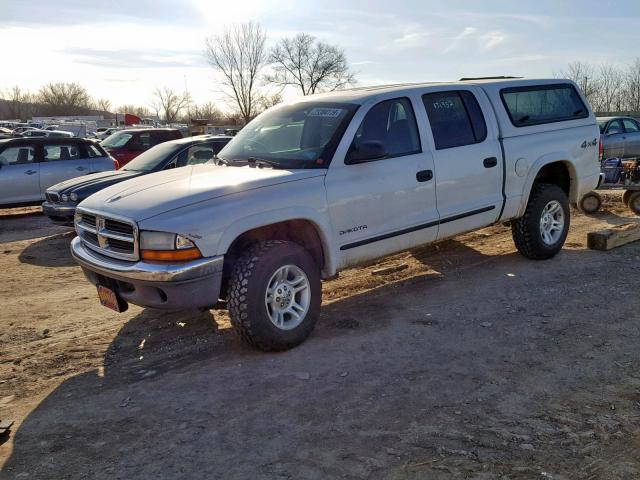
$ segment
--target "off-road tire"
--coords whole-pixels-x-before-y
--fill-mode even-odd
[[[290,349],[302,343],[310,334],[314,328],[319,316],[322,290],[319,267],[306,249],[295,243],[286,241],[272,240],[257,243],[249,247],[234,264],[229,281],[228,307],[231,323],[243,341],[249,345],[264,351],[281,351]],[[265,294],[269,280],[277,269],[288,264],[295,265],[304,271],[308,279],[311,291],[310,305],[304,320],[296,327],[290,330],[279,329],[270,320],[265,303]]]
[[[548,259],[556,255],[562,248],[567,236],[570,224],[570,212],[568,199],[566,193],[559,187],[553,184],[535,183],[532,189],[524,215],[520,218],[512,222],[512,234],[515,245],[520,254],[529,259],[538,260]],[[563,232],[558,240],[552,245],[548,245],[542,240],[540,222],[543,210],[548,203],[556,199],[562,207],[565,219]]]
[[[632,194],[636,192],[633,190],[625,190],[622,196],[622,201],[625,206],[629,207],[629,199]]]
[[[591,214],[595,213],[601,209],[602,203],[602,197],[597,193],[592,191],[583,196],[580,202],[579,206],[581,211],[587,214]]]
[[[629,196],[628,201],[628,206],[631,211],[637,215],[640,215],[640,191],[635,191]]]

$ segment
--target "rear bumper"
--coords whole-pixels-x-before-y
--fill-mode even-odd
[[[71,254],[80,265],[87,279],[95,285],[102,284],[116,291],[121,298],[136,305],[171,310],[212,307],[217,303],[220,291],[224,257],[211,257],[176,264],[143,261],[133,262],[119,260],[101,255],[83,246],[82,241],[77,237],[71,242]]]
[[[53,221],[57,223],[73,224],[76,207],[75,205],[71,205],[57,204],[48,202],[44,202],[42,205],[43,213],[47,216]]]

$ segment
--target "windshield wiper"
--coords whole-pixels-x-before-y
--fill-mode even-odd
[[[249,157],[245,160],[249,163],[250,166],[254,167],[258,165],[265,166],[270,166],[273,168],[279,168],[280,164],[279,163],[275,161],[251,156],[253,157]]]
[[[230,164],[230,162],[225,159],[224,158],[217,155],[214,155],[214,160],[216,165],[224,165],[229,166]]]

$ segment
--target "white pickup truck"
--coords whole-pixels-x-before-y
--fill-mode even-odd
[[[562,248],[569,228],[570,203],[575,204],[599,182],[598,148],[599,132],[595,116],[577,86],[568,80],[486,80],[370,87],[311,96],[271,108],[248,124],[220,153],[218,164],[197,165],[144,176],[105,189],[83,201],[77,208],[75,223],[78,236],[72,241],[71,252],[97,290],[102,304],[121,311],[128,303],[164,309],[211,308],[221,299],[227,302],[232,323],[245,341],[262,350],[285,350],[302,342],[315,327],[321,304],[321,279],[331,278],[344,268],[499,222],[511,224],[516,247],[527,259],[549,259]]]

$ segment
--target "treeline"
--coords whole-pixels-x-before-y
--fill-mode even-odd
[[[267,47],[267,32],[258,24],[250,22],[228,26],[220,35],[208,37],[205,43],[205,57],[217,75],[215,90],[223,92],[224,98],[219,105],[209,102],[195,104],[189,91],[180,92],[168,87],[155,87],[145,105],[121,105],[116,107],[106,98],[92,97],[81,84],[70,82],[47,83],[34,93],[17,86],[0,90],[0,119],[26,119],[35,116],[78,115],[118,113],[132,113],[141,117],[154,117],[167,123],[187,122],[191,119],[203,119],[224,124],[234,124],[247,122],[264,110],[282,101],[282,94],[285,88],[293,88],[303,95],[338,89],[356,83],[355,74],[351,70],[343,50],[305,33],[281,39]]]
[[[594,64],[582,62],[576,62],[570,63],[565,71],[559,72],[557,76],[570,79],[576,82],[585,94],[595,111],[601,113],[619,113],[623,112],[640,113],[640,57],[627,66],[618,66],[611,64]]]

